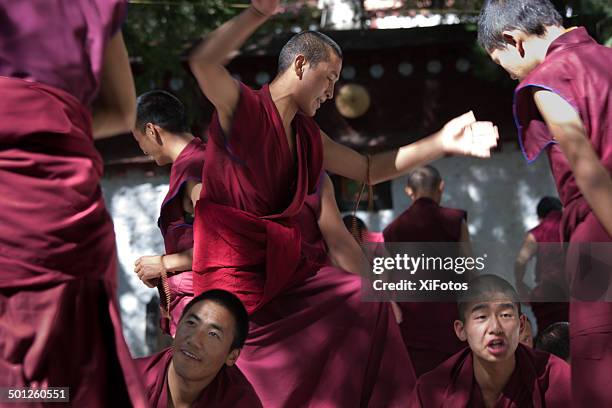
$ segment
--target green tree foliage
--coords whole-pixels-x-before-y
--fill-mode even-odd
[[[248,1],[232,3],[219,0],[129,0],[128,17],[123,31],[132,64],[138,94],[154,89],[167,89],[176,94],[190,109],[190,116],[194,123],[201,123],[197,109],[198,104],[195,79],[188,73],[185,59],[187,51],[203,36],[242,11],[249,5]],[[282,5],[279,15],[258,30],[258,35],[264,35],[271,32],[298,31],[309,28],[318,22],[319,14],[312,4],[305,1],[291,1]]]
[[[181,63],[181,58],[191,43],[233,16],[241,10],[237,7],[233,7],[220,0],[185,0],[177,1],[154,0],[144,1],[134,0],[129,3],[128,16],[124,31],[127,46],[135,68],[137,87],[139,92],[162,86],[171,78],[177,78],[184,79],[184,68]]]

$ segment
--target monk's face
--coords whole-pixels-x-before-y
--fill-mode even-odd
[[[490,56],[492,60],[506,70],[512,79],[520,81],[524,78],[538,65],[539,61],[529,53],[517,46],[511,45],[506,45],[504,48],[495,50],[490,53]]]
[[[316,112],[325,101],[333,98],[334,92],[334,87],[339,77],[342,67],[342,60],[330,50],[328,61],[322,61],[313,66],[306,60],[299,60],[300,56],[296,57],[295,71],[296,85],[294,95],[299,111],[308,116],[314,116]]]
[[[143,153],[153,159],[157,165],[163,165],[168,164],[172,161],[164,155],[162,138],[160,133],[162,129],[148,122],[143,130],[133,128],[132,133],[140,148]]]
[[[524,325],[524,316],[519,316],[517,305],[508,297],[502,295],[488,297],[488,301],[474,302],[468,303],[465,310],[464,322],[455,321],[455,332],[462,341],[467,341],[470,348],[476,357],[489,362],[501,362],[512,358],[518,346],[520,333]]]
[[[181,377],[191,381],[199,381],[214,377],[224,365],[233,365],[240,354],[238,349],[231,350],[236,324],[234,317],[229,310],[215,302],[204,300],[193,305],[179,323],[173,346],[173,364],[176,371]]]

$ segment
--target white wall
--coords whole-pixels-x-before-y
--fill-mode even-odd
[[[163,176],[147,177],[143,171],[128,171],[125,175],[103,178],[102,185],[108,209],[112,216],[116,235],[119,263],[118,294],[121,311],[124,335],[134,357],[146,356],[152,352],[145,342],[146,316],[146,306],[153,296],[158,296],[156,289],[147,288],[138,278],[133,270],[135,260],[141,256],[160,254],[164,253],[163,241],[157,225],[160,207],[168,188],[168,178]]]

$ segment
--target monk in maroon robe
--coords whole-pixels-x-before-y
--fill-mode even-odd
[[[564,252],[562,244],[561,232],[562,204],[556,197],[543,197],[538,204],[537,212],[540,223],[526,234],[524,241],[515,261],[515,276],[519,292],[525,301],[529,301],[537,320],[537,327],[541,330],[556,322],[563,322],[569,319],[569,302],[561,301],[565,299],[569,300],[566,288],[564,269]],[[536,287],[531,291],[523,282],[527,263],[536,256],[535,275]]]
[[[164,239],[165,255],[142,256],[136,261],[134,270],[145,284],[150,287],[157,287],[160,294],[160,306],[162,313],[160,324],[163,332],[174,336],[183,308],[193,297],[192,263],[193,241],[193,216],[195,204],[200,195],[202,171],[204,163],[205,146],[201,139],[194,137],[190,132],[185,109],[182,103],[174,96],[164,91],[150,91],[138,97],[136,127],[132,132],[143,152],[153,158],[159,166],[172,163],[169,190],[162,204],[158,224]]]
[[[94,147],[93,139],[128,131],[134,124],[135,92],[127,54],[120,30],[126,11],[126,3],[122,1],[77,0],[69,3],[53,0],[1,2],[0,69],[0,282],[0,387],[70,387],[70,405],[92,407],[144,405],[144,393],[123,337],[116,294],[117,264],[113,226],[105,207],[99,183],[103,168],[102,159]]]
[[[492,146],[496,145],[496,130],[490,122],[476,122],[471,112],[449,122],[440,132],[404,149],[374,156],[371,160],[333,141],[321,131],[312,117],[321,104],[333,96],[333,87],[339,77],[342,63],[342,52],[335,42],[321,33],[307,32],[296,35],[284,48],[279,59],[279,74],[273,82],[255,91],[236,81],[223,66],[229,54],[241,46],[251,33],[275,12],[278,0],[256,0],[246,10],[211,33],[207,39],[196,47],[189,58],[190,66],[203,92],[216,108],[209,131],[201,197],[197,204],[194,228],[194,293],[217,287],[236,293],[252,315],[282,294],[301,285],[321,268],[320,259],[305,256],[297,218],[302,210],[306,196],[315,192],[322,168],[362,181],[380,182],[404,173],[414,166],[450,153],[467,154],[488,157]],[[380,379],[353,391],[361,401],[375,405],[380,401],[398,404],[401,399],[386,395],[382,390],[412,387],[413,372],[408,359],[401,358],[407,365],[389,375],[393,385]],[[331,377],[347,377],[352,370],[347,360],[335,361],[331,352],[326,378],[317,377],[324,384]],[[369,357],[368,364],[375,364],[388,343],[379,343],[376,350],[370,350],[371,333],[356,345]],[[328,394],[327,390],[304,397],[300,404],[315,403]],[[268,393],[278,389],[267,381]],[[371,310],[388,310],[372,304]]]
[[[448,359],[438,367],[419,378],[408,407],[458,408],[511,407],[566,407],[570,398],[570,368],[568,364],[554,355],[534,350],[519,343],[519,336],[524,328],[525,316],[521,315],[518,295],[512,286],[503,279],[493,275],[484,275],[469,282],[469,289],[459,296],[459,319],[454,323],[456,335],[463,341],[468,341],[468,347]]]
[[[438,132],[412,145],[368,158],[333,141],[321,131],[312,117],[323,102],[331,98],[342,66],[342,52],[339,46],[327,36],[316,32],[303,32],[290,40],[279,57],[279,74],[273,82],[255,91],[236,81],[223,66],[229,53],[240,46],[253,31],[275,12],[278,0],[255,0],[248,9],[213,32],[190,54],[190,66],[202,90],[216,108],[209,131],[211,142],[207,147],[202,193],[196,209],[195,241],[210,242],[215,245],[194,245],[194,289],[196,293],[213,285],[237,292],[250,314],[286,288],[312,275],[316,270],[300,261],[299,233],[292,219],[298,214],[307,195],[313,193],[322,168],[357,180],[377,183],[405,173],[415,165],[441,157],[445,154],[461,154],[488,157],[497,139],[497,131],[490,122],[476,122],[471,112],[450,121]]]
[[[238,298],[227,292],[219,290],[212,290],[201,294],[186,305],[178,326],[173,346],[151,356],[135,360],[137,368],[142,376],[146,388],[149,406],[161,408],[183,406],[209,408],[223,408],[227,407],[246,408],[258,408],[262,405],[254,389],[245,377],[235,365],[248,333],[248,314]]]
[[[566,265],[571,297],[570,314],[571,357],[573,374],[573,397],[576,404],[592,406],[612,406],[612,390],[606,378],[612,367],[612,302],[591,302],[610,290],[610,249],[607,243],[612,242],[612,129],[609,125],[612,119],[612,78],[609,68],[612,64],[612,50],[596,43],[583,28],[564,29],[560,15],[548,0],[533,0],[527,5],[508,2],[489,2],[481,15],[479,26],[479,40],[492,58],[521,82],[515,91],[514,115],[519,131],[519,141],[527,160],[532,161],[545,149],[563,206],[562,229],[563,241],[570,241]],[[599,252],[598,256],[590,256],[590,252]],[[506,16],[503,22],[498,19],[500,15]],[[602,263],[597,257],[605,258]]]
[[[444,185],[438,170],[432,166],[424,166],[409,173],[405,192],[412,200],[412,205],[406,210],[383,231],[385,242],[448,242],[461,243],[461,250],[457,249],[456,255],[467,256],[470,251],[469,234],[466,221],[467,215],[466,211],[440,206]],[[434,368],[464,347],[451,329],[457,315],[455,302],[397,302],[402,311],[402,322],[400,326],[403,338],[418,376]],[[448,278],[457,280],[458,276],[453,273]]]

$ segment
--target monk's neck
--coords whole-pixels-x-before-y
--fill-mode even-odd
[[[173,134],[173,137],[167,141],[166,146],[168,157],[174,162],[189,143],[195,138],[192,134],[188,133],[182,134]]]
[[[550,26],[546,28],[546,33],[542,36],[532,35],[528,45],[525,45],[525,47],[529,47],[531,51],[535,53],[537,57],[538,63],[542,63],[547,56],[548,50],[551,44],[562,35],[566,33],[566,29],[561,26]]]
[[[474,375],[481,391],[487,407],[493,406],[507,384],[515,368],[516,360],[514,355],[509,359],[505,361],[492,363],[481,359],[474,355]]]
[[[173,362],[171,361],[169,366],[167,375],[168,391],[168,406],[176,408],[191,407],[205,388],[211,383],[215,376],[198,381],[191,381],[184,378],[179,375],[174,368]]]
[[[425,193],[419,193],[413,196],[413,202],[423,198],[429,199],[433,201],[437,204],[439,205],[441,200],[441,197],[436,193],[427,193],[423,192]]]
[[[290,86],[282,76],[277,78],[269,85],[269,89],[273,103],[274,103],[286,129],[289,128],[298,111],[298,107],[293,98]]]

